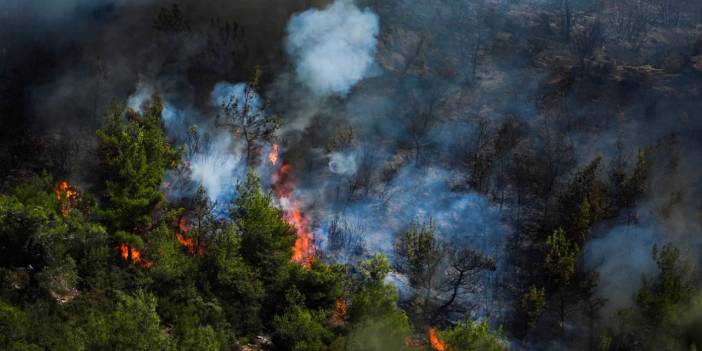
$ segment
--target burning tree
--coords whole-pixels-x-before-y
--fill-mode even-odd
[[[428,331],[428,337],[431,345],[434,350],[441,351],[445,351],[446,349],[446,344],[441,340],[437,334],[436,330],[434,327],[430,327]]]
[[[77,195],[67,196],[69,191],[77,193],[76,189],[64,182],[59,182],[58,186],[54,186],[54,182],[49,176],[33,177],[28,182],[13,189],[6,195],[0,195],[0,264],[7,283],[3,283],[3,290],[8,287],[19,292],[37,297],[36,291],[59,303],[67,302],[79,295],[79,282],[83,284],[95,284],[92,275],[98,268],[90,265],[86,267],[86,263],[93,264],[92,258],[78,259],[72,255],[93,250],[98,251],[107,247],[105,228],[91,220],[88,208],[84,211],[75,210],[71,207],[57,206],[55,200],[57,196],[68,205]],[[71,210],[70,217],[66,218],[66,209]]]
[[[65,217],[69,215],[71,211],[77,204],[80,199],[80,194],[77,189],[64,180],[56,185],[54,189],[54,194],[56,199],[59,203],[60,209],[61,214]]]
[[[112,231],[122,258],[149,268],[152,262],[142,259],[143,236],[160,220],[155,214],[155,210],[164,200],[164,196],[160,189],[165,177],[165,169],[176,167],[180,155],[167,141],[162,125],[162,116],[163,102],[159,95],[154,94],[141,115],[137,112],[115,103],[109,111],[106,128],[97,131],[99,139],[99,157],[102,167],[105,184],[103,192],[103,206],[97,213]]]
[[[301,264],[306,267],[310,267],[315,256],[313,241],[313,236],[309,228],[309,223],[307,217],[303,214],[301,204],[294,197],[293,192],[295,184],[295,180],[292,173],[292,165],[286,163],[280,167],[274,178],[275,185],[274,190],[276,196],[284,212],[284,219],[295,228],[297,237],[294,243],[292,261]]]
[[[281,211],[271,206],[272,200],[271,196],[263,193],[261,189],[260,180],[254,173],[249,173],[245,181],[237,189],[238,197],[232,204],[230,211],[230,216],[239,229],[241,236],[242,256],[246,263],[253,267],[257,267],[265,277],[273,277],[280,268],[290,261],[292,253],[291,248],[295,240],[294,228],[284,220]]]
[[[154,95],[141,116],[133,110],[125,110],[123,105],[114,104],[110,110],[106,127],[97,132],[99,139],[99,156],[105,180],[104,198],[106,199],[104,209],[98,213],[114,230],[132,231],[135,227],[140,230],[148,227],[153,223],[152,212],[165,198],[159,189],[164,180],[164,170],[173,167],[173,160],[179,160],[179,154],[167,141],[162,125],[162,116],[163,102],[160,96]]]

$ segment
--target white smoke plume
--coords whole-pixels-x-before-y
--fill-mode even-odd
[[[142,113],[144,105],[151,97],[154,92],[154,89],[152,85],[141,81],[137,83],[136,90],[128,97],[127,102],[127,106],[133,110]]]
[[[357,172],[358,166],[357,158],[355,154],[347,154],[339,152],[334,152],[329,155],[329,167],[330,171],[336,174],[343,175],[353,175]]]
[[[212,103],[218,108],[234,102],[241,113],[246,102],[246,93],[247,87],[246,83],[238,83],[234,84],[226,82],[220,82],[215,85],[211,94]],[[257,114],[261,108],[262,102],[260,96],[253,92],[249,97],[249,113],[253,115]]]
[[[167,132],[172,135],[182,131],[186,125],[186,117],[185,113],[177,108],[168,101],[164,101],[162,116]],[[127,107],[140,113],[143,113],[145,104],[149,102],[153,94],[157,91],[152,84],[142,81],[137,83],[136,90],[127,98]]]
[[[649,277],[655,273],[655,264],[652,258],[652,247],[656,244],[661,244],[661,236],[656,225],[651,223],[638,225],[624,225],[616,227],[606,233],[603,237],[590,241],[585,248],[584,255],[585,265],[590,269],[598,271],[600,279],[597,288],[598,295],[606,298],[604,312],[609,315],[613,314],[617,309],[632,307],[637,292],[645,275]]]
[[[646,197],[637,209],[636,223],[618,225],[590,241],[585,247],[583,253],[584,262],[587,268],[599,272],[599,283],[596,291],[599,296],[606,299],[603,311],[605,315],[611,315],[620,309],[634,306],[636,295],[641,287],[643,278],[654,279],[658,273],[658,268],[652,258],[652,249],[655,244],[660,248],[669,243],[680,249],[681,257],[685,262],[694,266],[699,264],[699,258],[702,251],[702,218],[699,214],[699,197],[700,185],[696,168],[700,160],[699,156],[691,153],[682,156],[678,165],[670,165],[670,151],[662,149],[653,164]]]
[[[168,101],[166,96],[162,113],[163,122],[170,137],[183,142],[187,139],[192,140],[185,143],[185,166],[187,170],[184,174],[186,179],[177,179],[178,175],[174,173],[169,176],[169,197],[192,196],[199,185],[203,186],[209,199],[215,206],[214,211],[221,215],[226,214],[228,204],[235,195],[236,184],[244,177],[247,170],[244,158],[244,144],[227,130],[211,122],[215,118],[206,118],[204,123],[196,123],[203,118],[197,110],[179,108]],[[220,82],[215,85],[210,95],[210,101],[215,113],[222,113],[223,106],[233,103],[242,112],[246,97],[246,83],[236,83]],[[145,105],[157,89],[149,82],[139,82],[134,92],[127,100],[128,107],[143,114]],[[258,114],[263,101],[257,93],[249,91],[248,103],[249,113]],[[184,135],[190,129],[191,136]],[[193,137],[198,142],[193,142]]]
[[[459,180],[459,176],[443,169],[435,168],[421,170],[411,165],[402,168],[394,178],[375,194],[365,197],[362,201],[346,204],[337,216],[342,220],[342,230],[351,230],[357,233],[370,253],[381,252],[393,257],[393,243],[397,234],[403,233],[413,223],[425,224],[431,221],[436,225],[437,235],[458,245],[465,245],[480,250],[489,256],[493,256],[502,250],[509,228],[502,224],[499,211],[484,196],[471,192],[455,192],[451,190],[451,184]],[[319,234],[323,239],[330,223],[322,223]],[[329,221],[334,218],[334,214],[328,212],[317,215]],[[325,196],[317,193],[308,195],[318,200]]]
[[[207,133],[213,138],[200,149],[195,151],[189,159],[190,177],[193,182],[204,187],[209,199],[215,204],[216,209],[220,212],[225,212],[229,202],[234,195],[237,182],[242,179],[246,172],[246,166],[244,158],[244,146],[242,142],[234,137],[228,130],[221,130],[216,126],[208,125],[202,133]],[[215,85],[210,96],[212,104],[218,113],[222,113],[223,106],[233,103],[242,112],[244,107],[247,88],[246,83],[236,83],[220,82]],[[254,92],[249,98],[249,112],[254,114],[258,113],[261,106],[261,98]]]
[[[245,171],[243,168],[243,162],[240,150],[238,146],[227,132],[216,134],[208,147],[201,151],[193,155],[190,161],[191,178],[195,183],[203,186],[209,199],[216,204],[216,208],[226,207],[234,192],[237,180],[242,179],[242,175]]]
[[[348,0],[338,0],[323,10],[313,9],[294,15],[289,22],[287,29],[288,35],[285,45],[286,52],[294,59],[297,78],[315,93],[322,96],[337,94],[344,97],[354,84],[370,75],[373,67],[379,28],[379,20],[377,15],[368,9],[361,10]]]

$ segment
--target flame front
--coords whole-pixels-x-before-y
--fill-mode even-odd
[[[153,266],[153,262],[149,260],[143,259],[142,260],[141,253],[139,250],[135,248],[130,246],[123,242],[120,246],[120,254],[123,260],[127,261],[131,260],[133,264],[138,264],[145,268],[149,268]],[[131,252],[131,257],[129,256]]]
[[[268,158],[271,164],[273,165],[277,164],[277,162],[279,158],[279,145],[277,144],[273,144],[272,148],[268,155]]]
[[[443,351],[447,350],[445,345],[439,338],[434,327],[430,327],[428,332],[429,336],[429,340],[432,347],[434,349],[438,351]]]
[[[122,243],[120,246],[121,256],[123,259],[124,260],[129,260],[129,247],[126,243]]]
[[[292,168],[290,164],[283,164],[274,177],[274,187],[275,193],[280,202],[285,213],[284,219],[296,229],[297,237],[293,249],[292,261],[300,264],[309,269],[315,256],[313,242],[313,236],[309,229],[309,222],[302,212],[300,203],[293,197],[294,183],[294,178],[292,175]]]
[[[80,199],[80,194],[77,189],[69,184],[68,181],[64,180],[57,184],[54,190],[54,194],[57,200],[61,204],[59,209],[63,217],[67,217],[72,209],[76,206],[76,202]]]
[[[336,304],[336,313],[339,318],[343,318],[345,316],[346,312],[346,303],[343,299],[339,298],[341,299],[337,299]]]
[[[179,218],[178,227],[179,231],[176,235],[176,239],[181,245],[187,249],[189,254],[193,256],[197,255],[203,257],[206,253],[206,246],[195,242],[195,239],[192,237],[186,239],[183,234],[187,233],[191,230],[187,223],[187,219],[184,217]]]
[[[195,251],[195,246],[194,241],[192,237],[187,239],[185,239],[183,235],[177,232],[176,237],[177,241],[183,246],[187,248],[189,254],[193,255]]]
[[[308,226],[306,218],[302,214],[297,204],[293,204],[291,210],[286,215],[286,220],[294,226],[297,232],[297,238],[294,245],[292,259],[293,261],[301,264],[306,267],[310,267],[314,257],[312,243],[312,234],[307,230]]]

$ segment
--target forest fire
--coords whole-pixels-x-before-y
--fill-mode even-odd
[[[340,298],[336,300],[336,308],[335,312],[328,322],[332,325],[337,326],[343,326],[347,323],[346,318],[346,313],[347,309],[346,302],[344,298]]]
[[[307,230],[308,224],[306,219],[302,214],[297,204],[291,202],[292,209],[286,213],[286,220],[294,226],[297,232],[297,238],[293,247],[293,254],[292,259],[293,261],[301,264],[306,267],[310,267],[314,258],[314,255],[312,243],[312,234]]]
[[[292,261],[300,264],[309,269],[315,256],[313,244],[313,236],[309,229],[309,224],[307,219],[302,212],[300,203],[292,197],[295,179],[292,174],[292,166],[289,164],[283,164],[274,176],[274,190],[277,197],[278,198],[285,213],[285,220],[295,228],[297,233],[297,238],[293,247],[293,252]]]
[[[346,302],[342,299],[337,299],[336,304],[337,309],[336,312],[339,316],[344,316],[346,313]]]
[[[187,248],[188,252],[190,255],[194,255],[196,249],[195,246],[193,237],[185,239],[185,237],[180,233],[176,233],[176,238],[179,243],[184,247]]]
[[[184,235],[190,231],[190,228],[187,223],[187,220],[184,216],[179,219],[178,227],[179,231],[176,235],[176,239],[181,245],[187,249],[188,253],[192,256],[196,255],[201,257],[205,256],[206,252],[206,247],[200,243],[195,243],[195,238],[191,237],[186,239]]]
[[[438,336],[434,327],[430,327],[428,333],[430,343],[433,349],[439,351],[445,351],[446,349],[446,345],[440,339]]]
[[[145,268],[149,268],[153,266],[153,262],[142,258],[141,253],[137,248],[131,247],[125,243],[121,243],[120,248],[120,252],[121,256],[126,262],[131,260],[134,264],[138,264]]]
[[[279,145],[277,144],[273,144],[272,148],[268,155],[268,159],[272,165],[276,165],[279,158]]]
[[[54,189],[54,193],[57,200],[61,204],[59,209],[62,215],[65,217],[69,215],[71,211],[75,206],[80,197],[80,194],[77,189],[69,184],[68,181],[64,180],[57,184]]]

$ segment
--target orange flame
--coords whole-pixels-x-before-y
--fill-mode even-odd
[[[342,299],[341,298],[336,300],[336,313],[341,319],[346,313],[346,302]]]
[[[188,226],[186,217],[180,217],[178,224],[179,233],[176,233],[176,238],[179,243],[187,249],[189,254],[193,256],[197,255],[203,257],[206,253],[206,247],[200,243],[196,243],[194,238],[192,237],[186,239],[183,233],[186,233],[190,231],[190,227]]]
[[[176,237],[177,241],[183,246],[187,248],[189,253],[189,254],[193,255],[195,251],[195,246],[194,241],[192,237],[187,239],[185,239],[183,235],[177,232]]]
[[[57,200],[60,204],[59,210],[64,217],[67,217],[72,209],[76,206],[76,202],[80,199],[80,194],[77,189],[69,184],[68,181],[65,180],[58,183],[54,189],[54,194]]]
[[[345,320],[346,312],[346,301],[342,298],[336,299],[336,308],[335,312],[327,322],[333,326],[342,327],[346,325],[347,321]]]
[[[291,210],[286,215],[286,220],[294,226],[297,232],[297,237],[293,249],[292,261],[299,263],[308,268],[311,266],[314,257],[312,245],[312,234],[308,231],[307,226],[308,226],[306,218],[302,214],[297,204],[293,204]]]
[[[444,343],[442,342],[438,336],[434,327],[430,327],[428,332],[429,340],[431,344],[432,348],[438,351],[445,351],[446,347]]]
[[[296,229],[297,234],[297,238],[293,248],[293,255],[291,260],[308,268],[310,268],[315,256],[313,242],[313,236],[309,229],[309,224],[307,219],[302,212],[300,203],[294,199],[292,195],[295,181],[292,175],[292,168],[290,164],[283,164],[274,177],[274,187],[275,193],[283,205],[283,209],[285,213],[284,219]]]
[[[120,246],[121,253],[121,257],[125,260],[129,260],[129,247],[126,243],[122,243]]]
[[[131,247],[125,243],[121,243],[120,248],[120,254],[122,258],[126,261],[131,260],[135,264],[139,264],[145,268],[149,268],[153,266],[153,262],[149,260],[143,259],[142,260],[141,253],[137,248]],[[131,252],[131,257],[129,256]]]
[[[268,155],[268,158],[272,165],[275,165],[277,162],[279,158],[279,145],[277,144],[273,144],[272,148]]]

